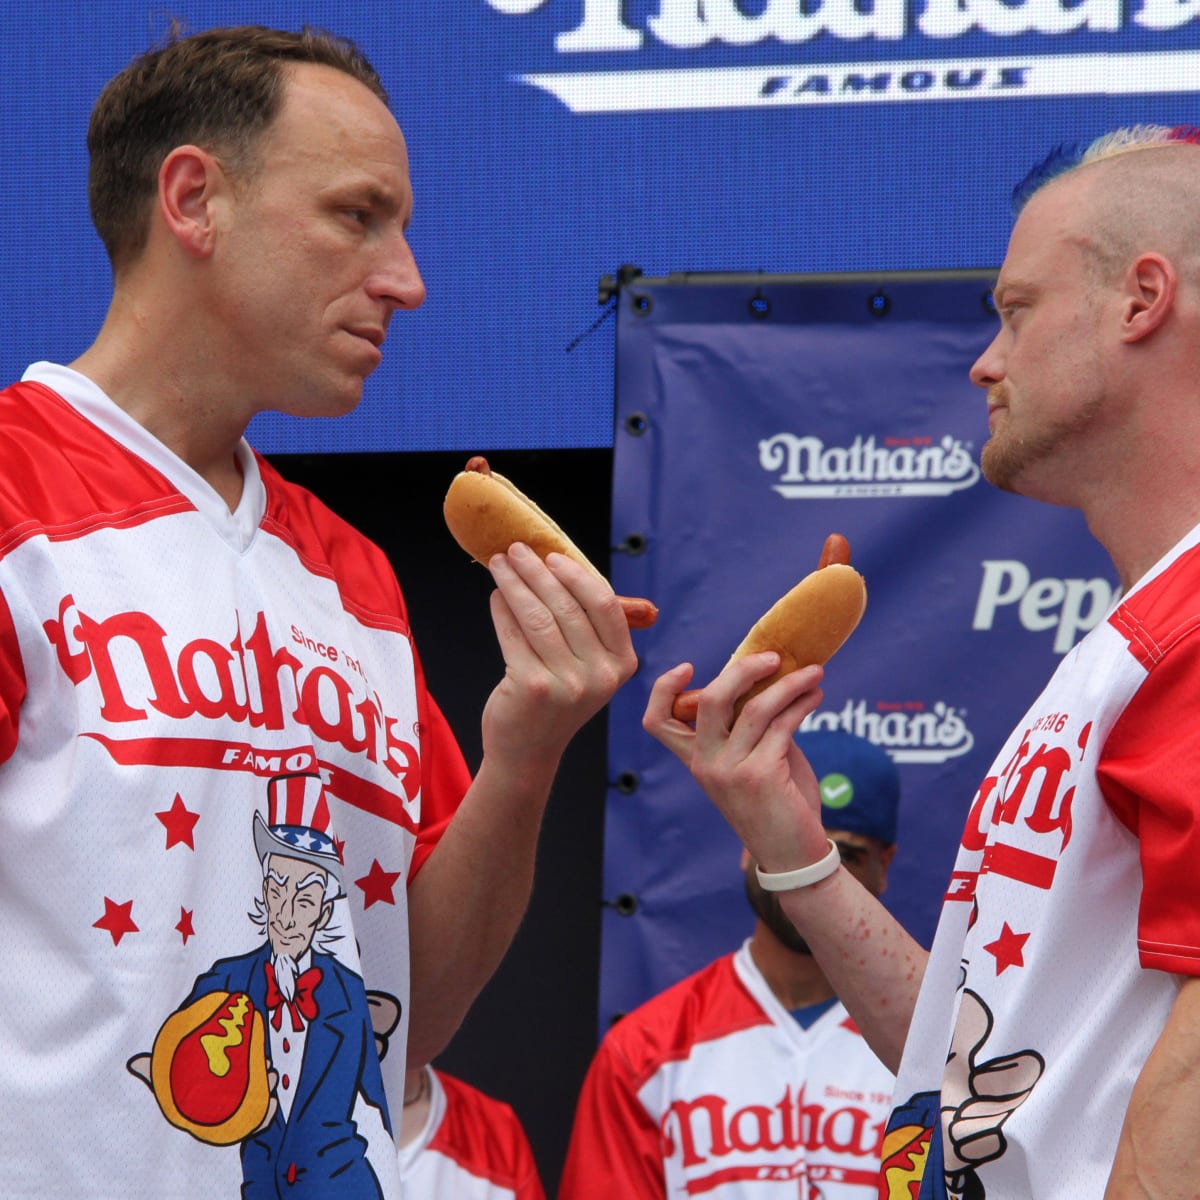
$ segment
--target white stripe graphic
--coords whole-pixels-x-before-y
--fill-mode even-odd
[[[1082,95],[1129,95],[1200,91],[1200,50],[1138,53],[918,60],[549,74],[517,75],[516,80],[544,89],[575,113],[603,113],[932,100],[995,99]]]

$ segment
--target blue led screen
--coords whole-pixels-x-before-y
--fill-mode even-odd
[[[1200,0],[438,0],[324,0],[180,0],[169,6],[144,0],[0,5],[0,31],[7,49],[0,137],[7,211],[0,233],[4,377],[13,379],[35,358],[69,361],[86,346],[103,316],[109,285],[107,265],[86,213],[84,136],[91,103],[105,80],[164,33],[169,14],[196,28],[247,22],[323,25],[358,40],[383,75],[409,143],[417,202],[410,237],[430,291],[423,309],[395,317],[383,366],[370,378],[360,410],[342,420],[299,422],[267,413],[255,422],[252,439],[264,452],[601,447],[612,445],[613,321],[598,325],[597,282],[626,262],[654,275],[674,271],[844,272],[993,267],[1004,257],[1012,185],[1054,144],[1134,121],[1189,123],[1200,120]]]

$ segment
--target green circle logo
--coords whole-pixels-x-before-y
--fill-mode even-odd
[[[822,805],[828,808],[838,810],[846,808],[852,801],[854,793],[853,785],[848,777],[839,773],[832,773],[823,777],[819,782],[819,788]]]

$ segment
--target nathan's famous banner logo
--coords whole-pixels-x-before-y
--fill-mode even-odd
[[[840,730],[865,739],[886,750],[896,763],[941,764],[970,753],[975,744],[974,735],[967,723],[965,709],[940,700],[895,700],[850,698],[837,709],[820,709],[806,718],[801,727],[805,731]]]
[[[674,0],[659,0],[657,12],[634,24],[624,0],[583,0],[581,5],[558,6],[579,19],[554,34],[552,46],[567,70],[517,75],[518,81],[544,89],[575,113],[727,108],[920,100],[1174,93],[1200,90],[1200,50],[1176,48],[1200,15],[1200,0],[872,0]],[[655,48],[686,53],[711,47],[800,46],[818,39],[855,43],[871,50],[930,42],[931,57],[845,62],[652,69],[625,66],[629,56]],[[1100,35],[1113,44],[1096,53],[1059,54],[1053,42],[1032,53],[1013,54],[1005,43],[1022,34],[1052,39],[1071,34]],[[944,51],[957,39],[973,34],[996,39],[996,56],[947,58]],[[483,0],[493,11],[524,18],[552,6],[552,0]],[[571,70],[566,61],[578,55],[614,55],[613,69]],[[1142,50],[1124,49],[1135,40]]]
[[[788,499],[839,498],[891,496],[944,496],[973,486],[981,476],[968,445],[950,436],[936,438],[928,436],[894,437],[857,436],[848,444],[826,444],[819,436],[781,432],[758,443],[758,456],[761,469],[777,477],[772,489]]]

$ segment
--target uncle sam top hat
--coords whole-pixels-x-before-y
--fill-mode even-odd
[[[822,801],[822,823],[828,828],[873,837],[886,844],[895,843],[900,791],[899,773],[889,753],[868,740],[842,730],[800,731],[794,739],[810,765],[817,779]]]
[[[329,831],[330,811],[320,775],[315,773],[296,773],[272,777],[268,782],[268,817],[265,823],[257,810],[254,816],[254,844],[260,860],[270,854],[280,854],[311,863],[328,871],[341,885],[342,879],[342,865]]]

